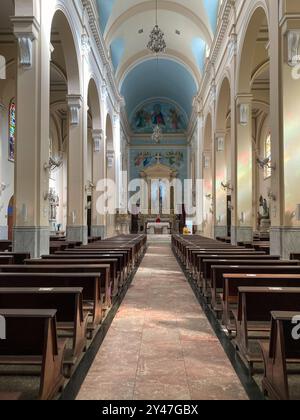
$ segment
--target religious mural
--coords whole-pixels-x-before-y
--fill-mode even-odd
[[[174,168],[181,168],[184,162],[184,156],[183,152],[179,151],[173,152],[169,151],[167,152],[158,153],[148,152],[141,152],[137,153],[134,157],[134,161],[135,167],[143,169],[148,167],[157,163],[161,163]]]
[[[155,147],[143,150],[141,147],[132,147],[130,151],[130,179],[136,179],[140,178],[140,174],[145,170],[157,164],[161,164],[169,167],[174,170],[178,173],[178,178],[183,181],[187,178],[188,172],[187,163],[188,161],[187,150],[181,147],[172,146],[172,148]]]
[[[187,122],[186,118],[182,112],[172,104],[160,102],[161,103],[153,102],[143,106],[136,111],[132,119],[131,124],[132,130],[137,133],[147,134],[153,133],[153,128],[158,125],[164,133],[176,133],[185,131],[187,128]]]

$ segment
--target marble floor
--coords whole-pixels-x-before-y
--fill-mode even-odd
[[[247,399],[247,395],[194,295],[172,252],[170,244],[150,244],[147,253],[101,347],[92,367],[89,372],[78,396],[78,400],[240,400]]]

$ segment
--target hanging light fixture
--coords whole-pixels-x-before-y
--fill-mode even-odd
[[[147,47],[151,52],[155,54],[164,53],[166,49],[166,43],[164,38],[164,34],[158,25],[158,0],[156,0],[156,24],[154,28],[151,32],[150,35],[150,39],[148,44]]]

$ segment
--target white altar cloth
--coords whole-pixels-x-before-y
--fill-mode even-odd
[[[170,227],[170,223],[164,222],[158,223],[154,222],[156,223],[149,222],[147,225],[147,230],[149,234],[155,234],[155,230],[158,229],[162,231],[162,234],[169,234]]]

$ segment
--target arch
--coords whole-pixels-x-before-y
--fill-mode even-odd
[[[249,19],[245,27],[245,31],[243,35],[243,40],[241,44],[240,49],[238,56],[240,59],[238,66],[237,92],[242,93],[248,93],[251,87],[249,87],[253,74],[253,67],[254,59],[256,51],[255,44],[254,40],[256,40],[265,20],[269,33],[269,17],[268,10],[264,2],[259,1],[249,10]]]
[[[117,73],[117,81],[120,91],[123,84],[129,73],[135,69],[139,65],[153,59],[153,55],[149,54],[148,50],[144,49],[138,53],[128,59],[120,68]],[[159,57],[160,60],[170,60],[175,62],[181,65],[191,74],[198,89],[201,84],[201,81],[199,71],[193,63],[183,54],[181,52],[170,49],[168,49],[164,55]]]
[[[160,0],[159,5],[159,9],[162,10],[174,12],[184,16],[194,23],[198,27],[199,31],[203,36],[206,43],[209,45],[212,43],[212,34],[209,30],[206,23],[198,16],[194,13],[188,8],[176,2],[168,0]],[[126,23],[126,21],[136,15],[150,11],[155,10],[156,4],[154,0],[148,0],[143,2],[139,3],[132,7],[127,10],[118,17],[106,31],[105,38],[107,45],[110,45],[114,37],[116,30]]]
[[[217,130],[226,130],[226,123],[230,107],[231,91],[230,82],[226,75],[222,82],[218,97],[217,105],[216,120],[216,124]]]
[[[205,127],[204,132],[204,150],[212,150],[212,117],[211,113],[208,113],[206,117],[204,127]]]
[[[114,143],[113,128],[112,119],[109,113],[108,113],[106,117],[105,131],[106,141],[106,148],[107,152],[113,152],[114,150]]]
[[[78,43],[77,45],[76,40],[76,36],[73,30],[73,26],[70,20],[65,11],[60,8],[57,8],[53,15],[51,26],[51,33],[54,29],[59,35],[63,51],[66,69],[68,92],[69,95],[76,94],[80,94],[81,90],[80,75],[79,56],[80,56]]]
[[[88,103],[89,109],[91,113],[93,125],[93,130],[100,130],[102,126],[101,121],[101,113],[100,98],[99,93],[96,82],[94,78],[95,77],[91,77],[88,86]]]

